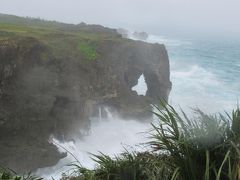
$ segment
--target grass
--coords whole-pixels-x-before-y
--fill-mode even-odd
[[[158,109],[159,113],[154,113],[159,119],[159,124],[153,126],[155,131],[152,135],[153,140],[150,143],[154,151],[163,152],[171,157],[171,164],[165,163],[171,168],[172,172],[177,172],[176,174],[177,179],[195,180],[202,179],[206,180],[215,179],[217,180],[222,179],[229,179],[234,180],[240,178],[239,169],[239,160],[240,156],[239,152],[239,138],[240,112],[239,108],[233,111],[231,116],[229,115],[225,116],[221,114],[217,115],[207,115],[198,109],[194,111],[195,115],[195,119],[189,119],[183,111],[181,117],[174,109],[174,108],[168,105],[164,105],[164,110]]]
[[[240,180],[240,109],[233,110],[232,115],[224,115],[220,114],[216,115],[207,115],[198,109],[194,110],[195,115],[194,118],[189,119],[184,112],[177,113],[173,107],[165,103],[161,103],[161,107],[156,105],[157,112],[152,112],[157,116],[159,120],[157,124],[152,124],[153,129],[150,133],[151,141],[147,143],[149,149],[144,152],[131,152],[127,151],[117,156],[113,157],[100,153],[100,155],[93,155],[93,159],[97,165],[93,170],[87,169],[80,165],[74,164],[75,168],[74,175],[66,176],[62,179],[83,180],[228,180]]]
[[[87,61],[91,61],[96,60],[99,55],[98,54],[96,51],[95,47],[93,45],[85,43],[79,43],[78,47],[80,51],[84,56]]]
[[[103,32],[97,32],[91,31],[90,26],[82,27],[76,25],[60,23],[52,21],[45,21],[40,19],[26,18],[22,18],[14,16],[2,15],[0,13],[0,47],[2,40],[7,41],[5,40],[17,41],[24,38],[29,37],[35,38],[38,41],[44,45],[49,48],[49,50],[56,59],[66,58],[70,58],[78,60],[85,62],[96,60],[100,55],[97,51],[97,45],[109,40],[119,42],[117,41],[127,42],[127,40],[123,39],[119,36]]]
[[[32,173],[28,173],[27,175],[17,175],[17,173],[9,169],[1,168],[0,169],[0,180],[43,180],[43,178],[37,177],[33,175],[30,174]]]

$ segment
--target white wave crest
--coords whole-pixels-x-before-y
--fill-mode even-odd
[[[187,45],[191,45],[191,42],[182,40],[167,38],[163,36],[149,35],[148,40],[147,38],[147,42],[151,43],[155,43],[164,44],[167,46],[176,46]]]
[[[192,83],[196,83],[200,85],[209,86],[218,86],[221,84],[219,80],[217,78],[212,72],[208,71],[205,69],[197,65],[192,65],[194,66],[191,66],[185,70],[182,70],[178,68],[176,71],[176,69],[171,71],[171,75],[172,79],[175,79],[180,81],[182,80],[187,81],[191,81]]]
[[[59,145],[58,148],[60,152],[66,152],[66,150],[72,153],[75,157],[68,153],[67,157],[59,161],[59,162],[56,166],[39,169],[36,174],[50,180],[52,176],[56,179],[60,179],[62,172],[69,170],[69,167],[65,166],[77,160],[84,166],[91,169],[94,168],[95,164],[91,159],[91,155],[88,153],[98,154],[101,152],[111,156],[118,154],[124,151],[124,147],[136,149],[141,150],[139,146],[135,146],[141,143],[146,142],[146,134],[140,132],[146,132],[150,127],[150,122],[142,123],[138,121],[132,120],[124,120],[114,117],[116,118],[104,119],[101,121],[97,120],[92,127],[91,132],[87,137],[75,139],[75,142],[61,142],[55,139],[52,141]],[[113,117],[112,115],[108,117]]]

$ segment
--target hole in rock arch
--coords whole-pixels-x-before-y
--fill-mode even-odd
[[[133,86],[131,90],[134,91],[136,91],[138,95],[143,95],[145,96],[148,89],[147,87],[147,83],[146,85],[144,74],[140,74],[142,75],[139,77],[137,85],[134,86],[134,88]]]

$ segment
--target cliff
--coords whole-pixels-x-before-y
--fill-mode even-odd
[[[55,146],[48,142],[49,135],[53,135],[59,138],[64,137],[71,138],[72,134],[78,133],[80,128],[89,129],[91,125],[89,119],[96,114],[96,109],[103,107],[110,107],[125,119],[131,118],[146,119],[150,116],[147,110],[156,99],[167,99],[171,88],[171,83],[169,79],[169,64],[167,52],[164,45],[152,44],[124,39],[118,34],[116,30],[97,25],[88,25],[83,23],[76,25],[22,18],[4,15],[0,15],[0,148],[0,165],[5,166],[18,171],[31,170],[41,167],[54,165],[65,154],[59,154]],[[131,88],[136,85],[140,74],[144,74],[148,89],[146,96],[139,96]]]

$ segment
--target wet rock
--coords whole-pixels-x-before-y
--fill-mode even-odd
[[[96,60],[86,62],[82,55],[74,55],[70,50],[60,55],[53,53],[51,48],[37,39],[32,37],[21,37],[9,39],[4,48],[0,48],[0,153],[0,165],[21,171],[30,170],[55,164],[63,155],[58,152],[56,147],[47,141],[51,135],[63,140],[71,139],[73,134],[80,133],[80,129],[90,129],[91,125],[89,119],[92,114],[96,114],[96,107],[100,105],[113,108],[116,113],[123,118],[130,119],[134,118],[144,120],[148,119],[151,115],[148,111],[151,103],[158,102],[155,100],[162,99],[167,100],[171,87],[171,83],[169,79],[169,62],[167,52],[164,45],[156,44],[150,44],[138,41],[123,39],[114,34],[116,30],[105,29],[101,26],[95,26],[79,25],[87,31],[91,28],[91,33],[100,33],[111,34],[110,38],[104,38],[100,41],[96,43],[96,51],[99,55]],[[141,74],[144,74],[148,88],[146,96],[138,96],[136,92],[132,91],[132,87],[136,85]],[[102,111],[103,116],[106,116],[106,112]]]

